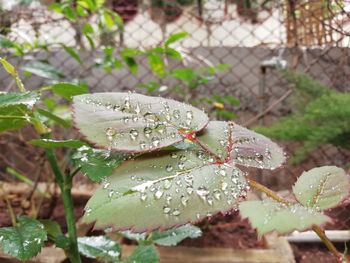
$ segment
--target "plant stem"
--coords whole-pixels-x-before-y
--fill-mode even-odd
[[[63,203],[65,212],[67,226],[69,238],[70,242],[69,251],[66,251],[71,263],[80,263],[81,261],[78,249],[77,238],[77,233],[75,223],[73,207],[73,202],[71,193],[72,181],[71,177],[69,176],[64,177],[62,172],[58,164],[54,151],[51,149],[46,149],[46,155],[55,176],[55,178],[61,190]]]
[[[318,226],[313,224],[312,229],[319,237],[322,241],[327,247],[330,252],[337,258],[338,262],[342,263],[343,262],[348,262],[348,261],[337,249],[334,245],[328,238],[325,233],[325,231]]]
[[[349,262],[348,261],[345,257],[344,260],[342,255],[328,238],[325,234],[325,232],[318,226],[313,224],[312,229],[320,238],[329,250],[335,257],[339,263],[345,262]],[[291,203],[277,195],[274,191],[271,190],[257,182],[251,179],[250,179],[248,180],[247,180],[249,185],[253,188],[264,193],[269,197],[280,203],[282,203],[286,205],[288,205]]]

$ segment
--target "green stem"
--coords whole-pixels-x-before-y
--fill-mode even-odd
[[[72,195],[71,194],[72,180],[70,176],[64,176],[59,166],[53,149],[46,149],[46,155],[55,176],[55,178],[61,190],[66,219],[67,226],[70,244],[69,249],[67,253],[71,263],[81,263],[81,261],[78,249],[77,238],[77,233],[75,224]],[[48,137],[47,135],[42,137]]]

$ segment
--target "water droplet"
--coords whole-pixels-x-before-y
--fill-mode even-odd
[[[110,189],[108,194],[109,198],[112,198],[114,194],[114,190],[112,189]]]
[[[175,153],[171,153],[171,158],[175,159],[176,157],[177,159],[177,154]]]
[[[134,129],[130,130],[130,138],[134,141],[137,139],[138,135],[138,131]]]
[[[141,201],[145,201],[147,198],[147,194],[143,193],[141,193],[140,196]]]
[[[135,112],[136,114],[140,114],[141,110],[139,103],[137,103],[135,107]]]
[[[181,170],[183,170],[185,168],[185,164],[183,162],[179,162],[178,164],[178,168]]]
[[[140,141],[139,146],[140,144],[140,148],[143,150],[146,149],[146,145],[147,146],[145,141]]]
[[[164,188],[166,189],[170,189],[171,185],[172,184],[170,180],[165,180],[164,183]]]
[[[155,128],[158,133],[163,134],[165,133],[166,129],[166,128],[165,124],[160,123],[160,124],[157,125],[156,128]]]
[[[167,203],[170,203],[172,199],[172,198],[168,193],[165,198]]]
[[[226,182],[222,182],[221,185],[221,189],[224,191],[227,189],[228,185]]]
[[[173,210],[172,215],[177,216],[179,216],[181,213],[179,209],[174,209],[174,212]]]
[[[186,118],[190,120],[194,119],[193,118],[193,112],[191,111],[187,111],[186,114]]]
[[[169,214],[171,210],[172,209],[168,206],[164,206],[163,209],[163,213],[165,214]]]
[[[213,195],[215,199],[220,200],[221,199],[221,195],[220,190],[216,189],[213,191]]]
[[[153,137],[152,140],[152,146],[154,147],[158,147],[160,143],[160,141],[159,137]]]
[[[144,134],[148,139],[150,137],[152,133],[152,129],[149,127],[145,127],[144,130]]]
[[[187,203],[189,199],[187,197],[183,196],[181,196],[181,202],[183,206],[187,206]]]
[[[213,204],[213,200],[211,196],[208,196],[207,198],[207,202],[211,207]]]
[[[190,196],[192,194],[194,189],[192,188],[194,187],[189,186],[187,188],[186,186],[186,191]]]
[[[116,135],[116,131],[115,128],[111,127],[108,127],[106,130],[106,135],[108,140],[111,141],[112,141],[114,136]]]
[[[185,162],[187,159],[185,155],[181,155],[180,158],[181,161]]]
[[[165,167],[167,172],[171,172],[173,169],[172,165],[168,164],[167,163],[166,167]]]
[[[162,191],[158,190],[155,192],[155,197],[156,199],[160,199],[162,197],[163,193]]]
[[[124,116],[123,121],[125,124],[129,123],[130,119],[129,117],[125,117]]]
[[[221,176],[226,176],[226,174],[227,174],[225,169],[221,169],[220,168],[219,173]]]
[[[158,121],[159,120],[156,114],[149,112],[148,112],[144,114],[144,118],[147,122],[154,123]]]
[[[179,119],[180,117],[180,111],[178,110],[174,110],[173,112],[173,116],[175,119]]]
[[[199,187],[196,191],[197,194],[202,197],[205,196],[206,196],[211,192],[205,187]]]

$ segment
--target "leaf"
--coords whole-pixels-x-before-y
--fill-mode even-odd
[[[165,246],[175,246],[183,240],[187,238],[196,238],[201,236],[202,235],[202,231],[198,227],[188,224],[177,228],[166,231],[161,232],[157,231],[152,233],[152,240],[155,244]]]
[[[167,229],[191,222],[195,222],[209,215],[234,209],[239,198],[244,192],[246,188],[246,183],[243,172],[233,166],[211,164],[214,160],[201,151],[194,151],[180,150],[178,151],[165,151],[145,154],[133,160],[123,162],[94,194],[87,204],[83,219],[85,223],[95,222],[95,228],[113,227],[117,230],[129,229],[133,232],[140,233],[157,229]]]
[[[128,152],[143,152],[152,151],[175,143],[183,140],[183,131],[197,131],[203,129],[208,121],[207,115],[203,112],[191,106],[173,100],[130,93],[96,93],[77,96],[73,97],[73,116],[75,125],[86,138],[89,141],[99,148],[108,148],[114,150]]]
[[[44,78],[57,80],[63,78],[64,74],[59,70],[47,62],[43,61],[32,61],[22,66],[22,70],[36,75]]]
[[[94,236],[90,237],[78,237],[78,248],[80,253],[85,256],[89,258],[98,259],[103,261],[112,262],[119,262],[119,258],[121,253],[121,249],[118,243],[105,236]]]
[[[272,231],[276,231],[281,234],[291,233],[294,230],[304,231],[312,227],[312,225],[321,225],[331,220],[329,217],[323,214],[318,212],[314,209],[304,207],[299,204],[290,204],[289,206],[270,200],[264,200],[262,201],[245,201],[240,203],[239,208],[241,214],[244,218],[248,218],[254,228],[257,228],[258,233],[260,236]]]
[[[79,148],[85,145],[86,145],[86,143],[79,140],[62,140],[42,139],[34,139],[28,142],[30,143],[30,144],[44,148],[49,149],[53,149],[62,147],[71,148]]]
[[[147,55],[148,61],[148,62],[152,71],[155,75],[160,76],[160,77],[165,75],[165,65],[163,60],[162,59],[162,58],[155,54],[151,53]]]
[[[315,168],[303,173],[298,179],[296,183],[293,188],[293,191],[298,201],[305,206],[324,210],[337,206],[342,200],[348,196],[350,187],[349,178],[343,169],[333,166],[324,166],[322,167]]]
[[[55,94],[63,97],[68,100],[71,100],[72,97],[78,95],[84,94],[88,92],[88,87],[85,85],[81,84],[79,85],[71,83],[61,82],[62,83],[57,83],[53,85],[52,86],[52,90]]]
[[[121,234],[126,238],[132,240],[134,240],[138,242],[143,241],[146,239],[147,235],[146,231],[145,233],[132,233],[132,232],[128,230],[126,231],[121,231],[120,234]]]
[[[23,105],[27,107],[28,109],[32,109],[33,107],[40,97],[38,93],[34,92],[25,92],[19,93],[15,92],[1,93],[0,91],[0,107],[8,106],[13,105]]]
[[[230,162],[249,167],[255,167],[267,169],[274,169],[280,167],[285,161],[285,156],[282,149],[275,143],[266,137],[245,128],[232,122],[231,123],[216,121],[211,121],[203,131],[198,139],[201,142],[218,155]],[[227,147],[229,148],[230,155],[226,157]]]
[[[137,262],[148,263],[155,263],[159,262],[159,254],[155,246],[153,245],[139,245],[133,252],[124,262],[127,263],[133,263]]]
[[[115,167],[116,167],[126,158],[125,155],[115,153],[111,153],[105,150],[94,149],[86,146],[83,146],[74,153],[72,157],[73,162],[76,167],[81,167],[80,171],[90,178],[92,181],[99,182],[105,177],[111,175]]]
[[[43,109],[37,109],[37,112],[41,115],[54,122],[55,123],[60,125],[65,128],[69,128],[71,125],[70,123],[54,114],[50,112]]]
[[[66,52],[80,64],[82,64],[82,62],[80,56],[74,49],[74,48],[67,46],[63,44],[61,44],[61,45]]]
[[[0,107],[0,132],[2,132],[8,130],[15,130],[20,128],[26,124],[30,119],[31,118],[25,114],[29,114],[28,111],[27,107],[23,105],[10,105],[12,106]]]
[[[186,37],[190,35],[186,32],[178,32],[180,33],[171,34],[165,42],[165,45],[166,47]]]
[[[11,64],[5,59],[0,57],[0,62],[4,68],[11,76],[15,77],[17,76],[17,72],[14,66]]]
[[[36,255],[40,252],[42,247],[47,239],[47,236],[43,224],[36,220],[26,217],[19,217],[16,226],[12,227],[8,227],[0,228],[0,247],[5,253],[17,258],[23,261],[28,260]]]
[[[54,238],[63,234],[60,226],[57,222],[50,220],[46,219],[42,219],[40,220],[39,220],[43,225],[47,234],[48,235]]]

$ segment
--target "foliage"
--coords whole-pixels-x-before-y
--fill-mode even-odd
[[[285,72],[284,74],[289,82],[295,85],[294,107],[295,111],[291,114],[283,118],[269,127],[260,127],[256,128],[257,131],[280,140],[297,141],[303,142],[303,145],[296,151],[292,160],[296,163],[304,160],[309,154],[320,146],[326,144],[331,144],[346,148],[350,148],[350,121],[348,117],[350,114],[350,94],[333,91],[324,86],[306,75],[294,72]]]

